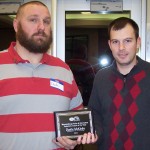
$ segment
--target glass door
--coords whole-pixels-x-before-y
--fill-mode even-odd
[[[116,18],[121,17],[131,17],[130,11],[128,11],[109,13],[101,14],[103,13],[95,13],[87,11],[66,11],[65,20],[65,60],[68,64],[72,70],[76,81],[79,88],[81,92],[83,98],[84,106],[87,106],[91,92],[95,75],[99,70],[110,65],[113,61],[113,57],[110,49],[108,43],[108,39],[107,28],[109,23]]]

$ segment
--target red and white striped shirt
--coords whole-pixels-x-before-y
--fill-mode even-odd
[[[17,53],[14,48],[16,43],[12,42],[10,46],[7,50],[0,52],[0,150],[54,150],[59,149],[52,141],[55,137],[54,117],[53,114],[54,111],[72,110],[78,109],[82,107],[82,100],[81,95],[78,89],[70,69],[65,63],[58,58],[45,54],[44,55],[40,63],[35,65],[26,60],[23,60]]]

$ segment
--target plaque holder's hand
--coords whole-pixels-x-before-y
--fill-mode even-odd
[[[76,140],[72,140],[65,136],[60,136],[62,137],[57,137],[57,141],[55,140],[52,141],[57,145],[62,148],[65,148],[67,150],[74,149],[77,144],[77,141]]]
[[[98,139],[98,137],[96,133],[95,134],[88,132],[90,133],[84,133],[84,135],[83,136],[79,136],[77,140],[77,144],[94,144]]]
[[[94,144],[98,139],[98,137],[96,133],[95,134],[91,133],[87,133],[83,134],[84,135],[78,137],[77,140],[72,140],[65,136],[59,137],[57,137],[57,141],[55,140],[52,141],[57,145],[62,148],[65,148],[67,150],[74,149],[77,144],[79,145],[82,144]]]

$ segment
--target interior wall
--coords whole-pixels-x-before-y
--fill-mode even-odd
[[[147,19],[147,31],[146,34],[147,32],[146,41],[146,60],[150,62],[150,0],[147,0],[147,15],[146,13]]]
[[[150,12],[150,0],[147,0],[147,23],[150,24],[150,14],[149,16]]]

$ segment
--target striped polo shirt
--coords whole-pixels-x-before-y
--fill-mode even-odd
[[[47,54],[44,54],[42,59],[39,64],[32,64],[27,60],[23,60],[17,53],[13,47],[17,44],[13,41],[8,49],[0,52],[0,150],[55,150],[59,149],[52,141],[55,137],[55,131],[53,111],[75,110],[81,108],[82,108],[82,100],[81,95],[74,80],[73,75],[68,65],[58,58],[56,58]]]

